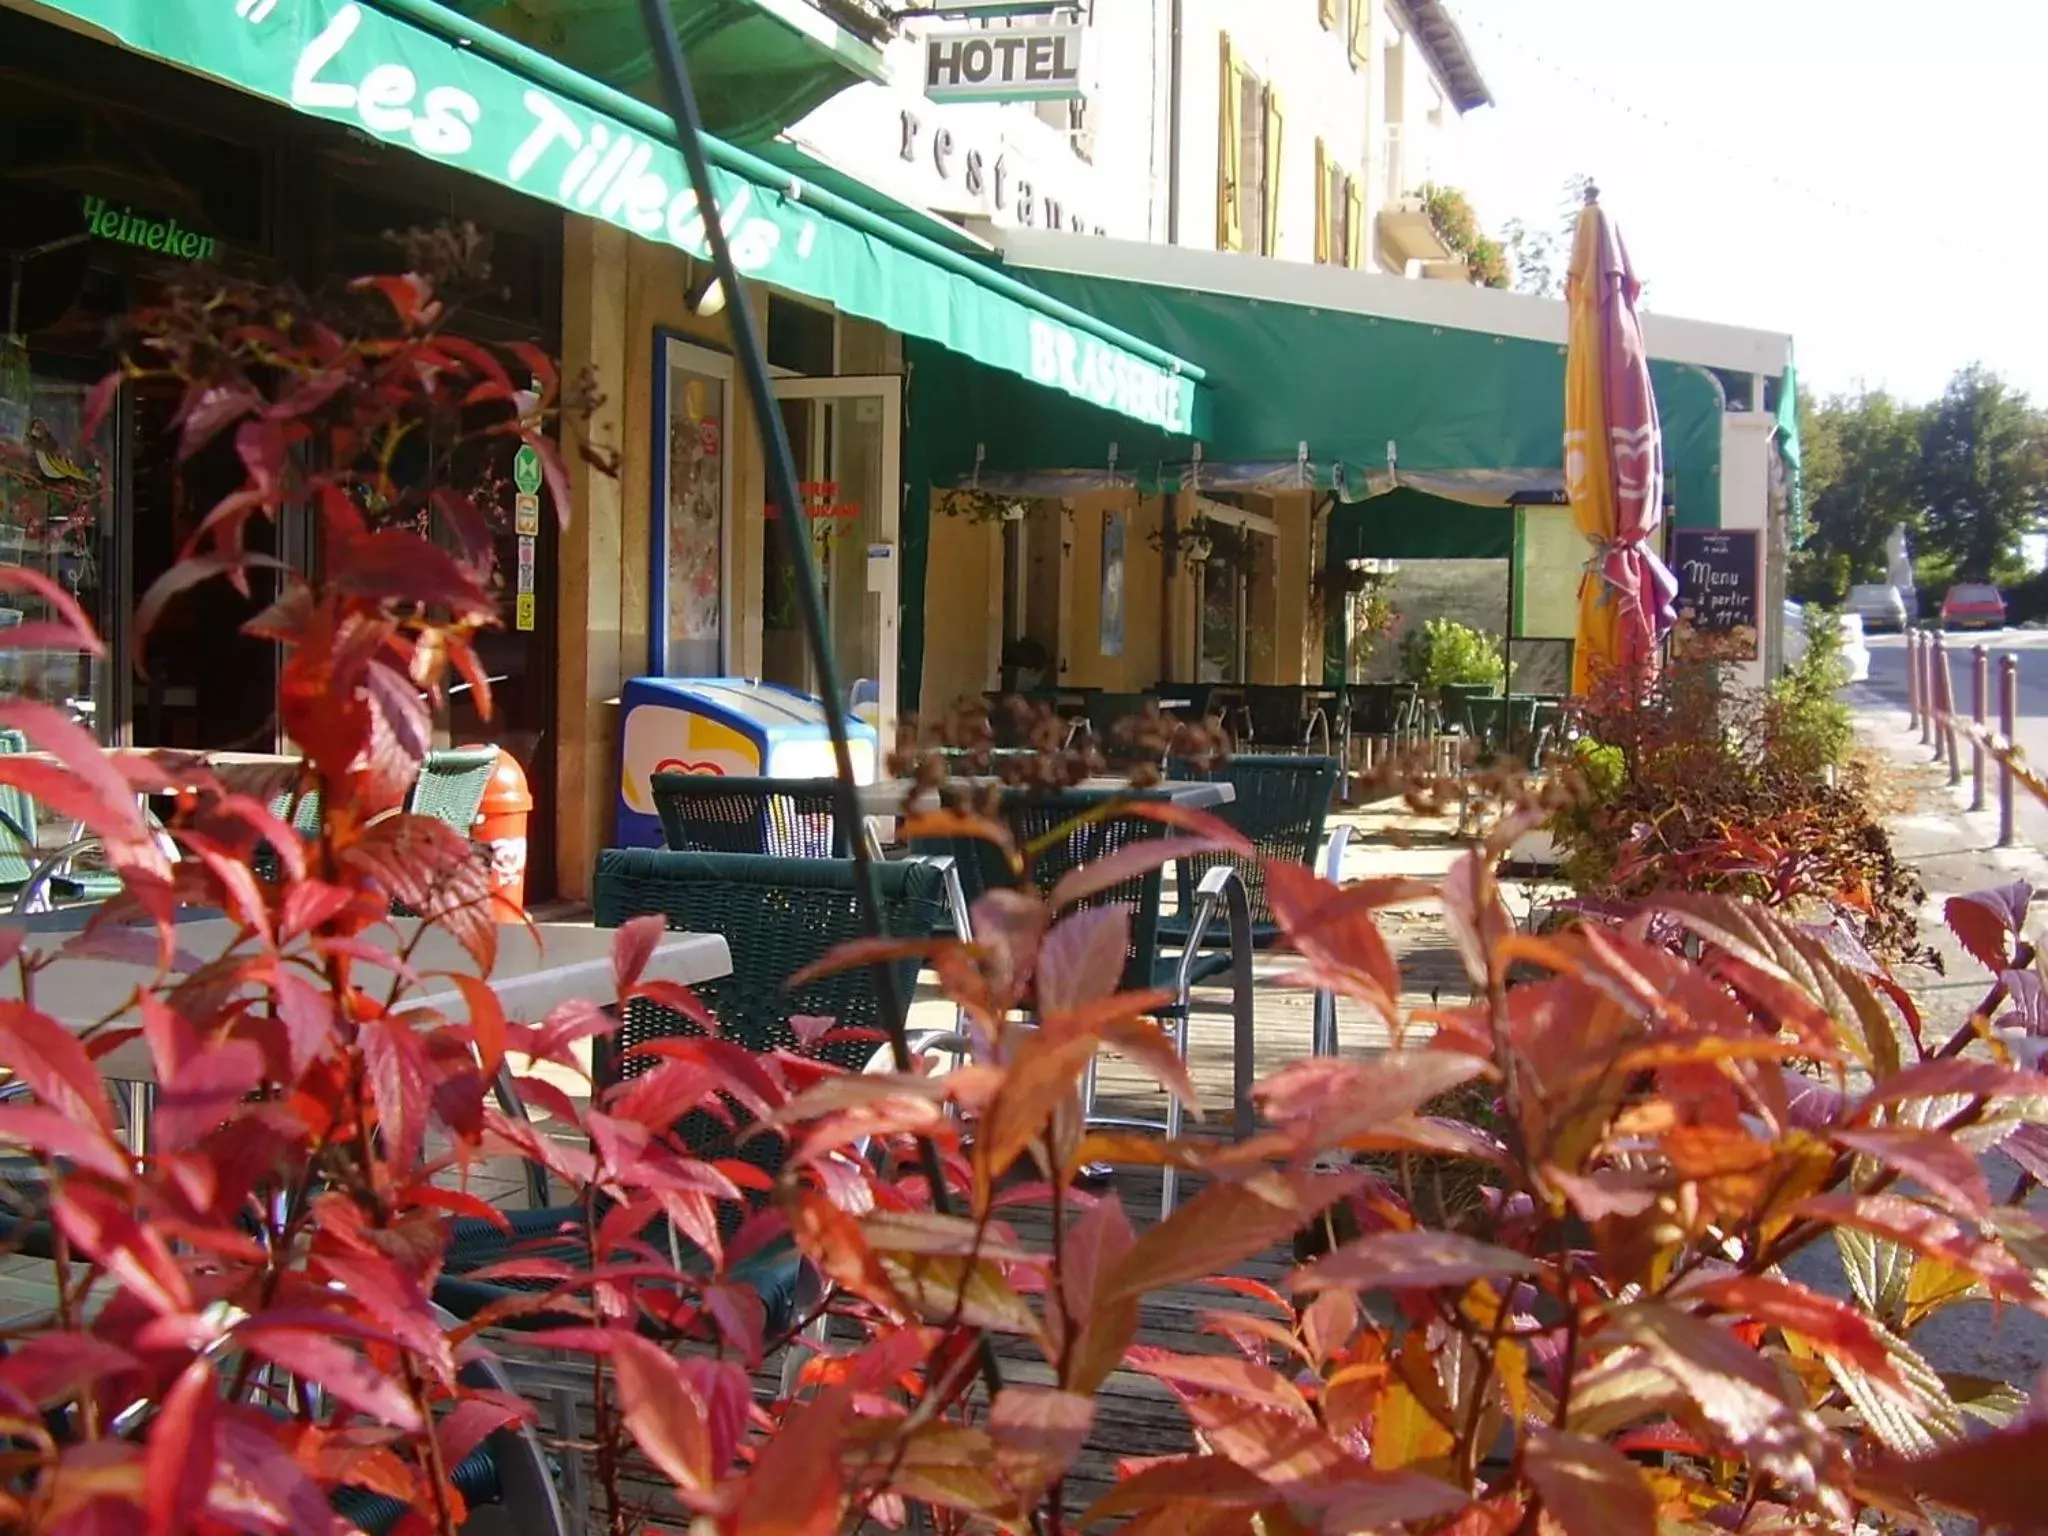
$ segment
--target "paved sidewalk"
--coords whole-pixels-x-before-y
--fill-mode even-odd
[[[1898,805],[1886,819],[1899,857],[1916,868],[1927,893],[1919,918],[1922,937],[1942,958],[1943,968],[1904,966],[1898,974],[1923,1011],[1929,1039],[1943,1039],[1964,1021],[1990,985],[1983,968],[1961,950],[1941,917],[1948,896],[2027,879],[2038,892],[2032,933],[2048,933],[2048,859],[2034,847],[1997,848],[1995,776],[1988,796],[1991,813],[1969,813],[1969,757],[1965,747],[1961,790],[1949,788],[1945,760],[1938,769],[1899,709],[1851,696],[1859,742],[1885,764]],[[1997,1309],[1987,1301],[1957,1304],[1916,1330],[1912,1342],[1938,1371],[2004,1379],[2026,1390],[2048,1362],[2048,1321],[2013,1307]],[[1815,1245],[1789,1265],[1795,1278],[1840,1295],[1847,1290],[1832,1245]],[[1994,1196],[2002,1198],[2017,1183],[2019,1169],[1995,1151],[1984,1159]],[[2048,1193],[2036,1190],[2028,1209],[2048,1217]]]

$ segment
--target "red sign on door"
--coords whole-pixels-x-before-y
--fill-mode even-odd
[[[798,487],[805,517],[815,519],[833,518],[844,519],[857,517],[861,510],[860,504],[839,501],[840,485],[836,482],[801,482]],[[779,508],[772,500],[765,504],[765,515],[770,518],[779,517]]]

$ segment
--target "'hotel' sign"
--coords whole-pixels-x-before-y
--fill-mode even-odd
[[[1008,101],[1069,99],[1082,95],[1080,76],[1083,28],[1075,24],[1051,24],[990,30],[952,30],[928,34],[925,43],[925,95],[933,101]]]

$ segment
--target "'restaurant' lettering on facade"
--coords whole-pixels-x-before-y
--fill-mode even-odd
[[[941,181],[950,182],[958,172],[967,195],[978,199],[987,193],[994,211],[1002,211],[1014,207],[1017,221],[1024,226],[1089,233],[1092,227],[1081,211],[1035,189],[1031,181],[1015,176],[1000,151],[991,159],[980,146],[968,144],[962,153],[961,135],[948,125],[940,124],[929,134],[929,163]],[[925,123],[916,111],[906,108],[899,113],[898,157],[907,164],[918,164],[925,158]],[[1092,233],[1106,237],[1106,227],[1094,223]]]

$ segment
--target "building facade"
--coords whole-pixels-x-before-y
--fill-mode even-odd
[[[998,103],[931,100],[925,93],[928,42],[972,28],[1000,38],[1006,22],[964,23],[960,17],[906,19],[886,49],[887,79],[849,87],[788,128],[784,137],[809,156],[913,206],[931,210],[977,231],[1044,230],[1247,253],[1409,275],[1463,278],[1421,209],[1423,188],[1454,177],[1457,119],[1491,100],[1471,53],[1442,0],[1287,0],[1261,7],[1221,0],[1094,0],[1076,10],[1084,22],[1078,98]],[[1037,29],[1040,18],[1018,18],[1008,26]]]
[[[805,156],[1000,246],[1012,237],[1166,245],[1383,274],[1466,280],[1423,207],[1423,188],[1451,171],[1458,117],[1489,100],[1479,69],[1446,9],[1434,0],[1289,0],[1256,8],[1223,0],[1154,0],[1151,5],[1102,1],[1079,9],[1085,24],[1078,99],[1007,103],[932,101],[925,93],[928,44],[972,30],[1040,29],[1042,17],[969,24],[958,18],[907,19],[886,49],[890,79],[850,87],[792,126],[783,137]],[[913,527],[907,570],[943,570],[946,579],[906,593],[902,695],[929,713],[1004,682],[1003,657],[1043,656],[1043,683],[1130,691],[1174,679],[1288,683],[1319,674],[1322,640],[1309,586],[1317,555],[1309,498],[1217,488],[1216,494],[1108,491],[1016,496],[993,510],[971,483],[928,496],[909,488]],[[912,377],[911,432],[949,430],[919,424],[919,388]]]

